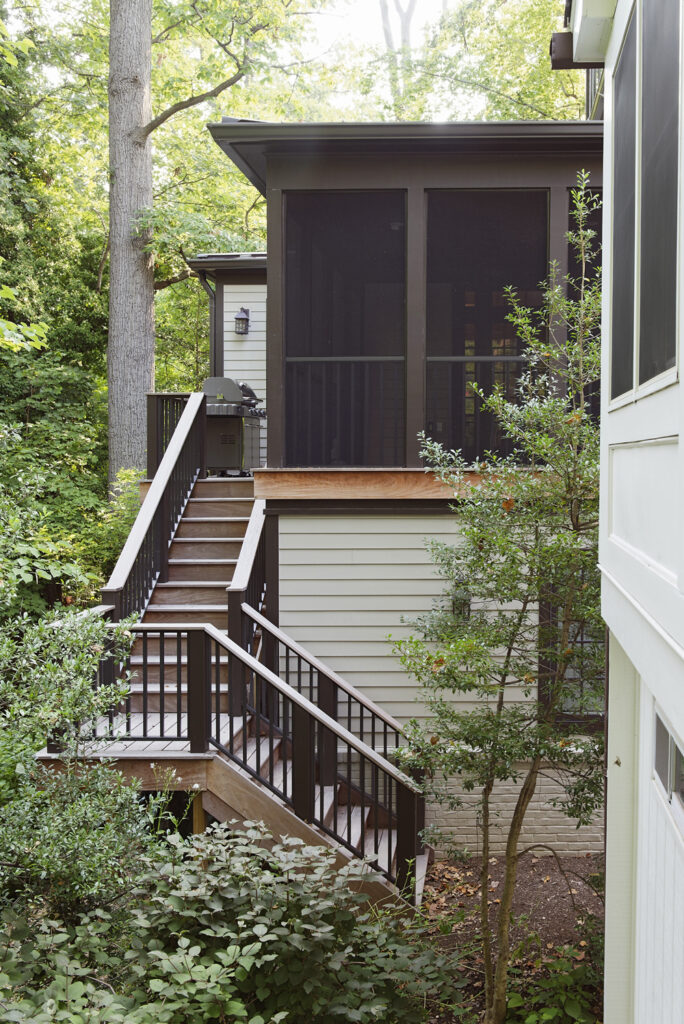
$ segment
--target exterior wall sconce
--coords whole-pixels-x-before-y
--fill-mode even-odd
[[[235,316],[235,334],[240,335],[247,335],[249,330],[249,310],[243,307],[241,307],[239,311]]]

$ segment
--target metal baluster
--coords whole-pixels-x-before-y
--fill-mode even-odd
[[[142,727],[143,736],[146,737],[148,733],[147,725],[148,719],[148,694],[147,690],[148,676],[148,656],[147,651],[148,645],[147,634],[143,632],[142,647],[143,653],[142,676]]]
[[[165,695],[165,671],[164,648],[160,643],[159,652],[159,705],[160,727],[160,737],[164,737],[165,733],[165,721],[164,717],[165,707],[164,701]]]
[[[181,685],[182,639],[182,635],[179,630],[176,634],[177,659],[176,660],[176,723],[177,737],[182,738],[182,690]],[[186,659],[188,675],[188,701],[189,699],[189,654],[188,650],[187,633],[186,635]],[[164,643],[164,634],[160,632],[160,651]]]

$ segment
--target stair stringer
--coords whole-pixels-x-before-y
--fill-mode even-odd
[[[306,845],[322,846],[335,852],[335,866],[339,869],[355,859],[341,850],[337,845],[314,826],[308,824],[294,814],[283,802],[256,783],[223,758],[217,755],[206,763],[206,788],[202,793],[202,803],[205,810],[218,820],[228,822],[263,821],[277,838],[288,836],[301,839]],[[369,867],[369,879],[354,887],[366,894],[374,904],[390,904],[407,911],[407,903],[399,895],[395,887],[382,881]]]

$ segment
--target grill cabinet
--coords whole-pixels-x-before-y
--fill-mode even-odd
[[[249,473],[260,464],[260,444],[261,418],[265,413],[255,407],[260,401],[249,386],[229,378],[211,377],[205,381],[203,389],[206,399],[207,431],[206,448],[207,470],[214,472],[228,471]]]

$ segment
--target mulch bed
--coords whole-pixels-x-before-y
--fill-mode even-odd
[[[560,867],[554,857],[528,854],[520,861],[512,914],[511,945],[515,952],[515,963],[524,976],[544,969],[544,962],[559,954],[558,947],[574,946],[573,960],[581,961],[588,953],[582,925],[589,914],[603,924],[603,903],[595,888],[602,876],[603,858],[593,855],[560,858]],[[483,986],[483,970],[479,939],[479,883],[481,859],[473,858],[461,863],[443,861],[432,864],[427,877],[422,908],[437,944],[442,950],[459,953],[464,989],[464,1002],[472,1008],[472,1021],[477,1020]],[[495,927],[504,870],[503,855],[489,859],[489,900],[492,926]],[[432,1017],[433,1024],[448,1024],[465,1018],[442,1014]]]

